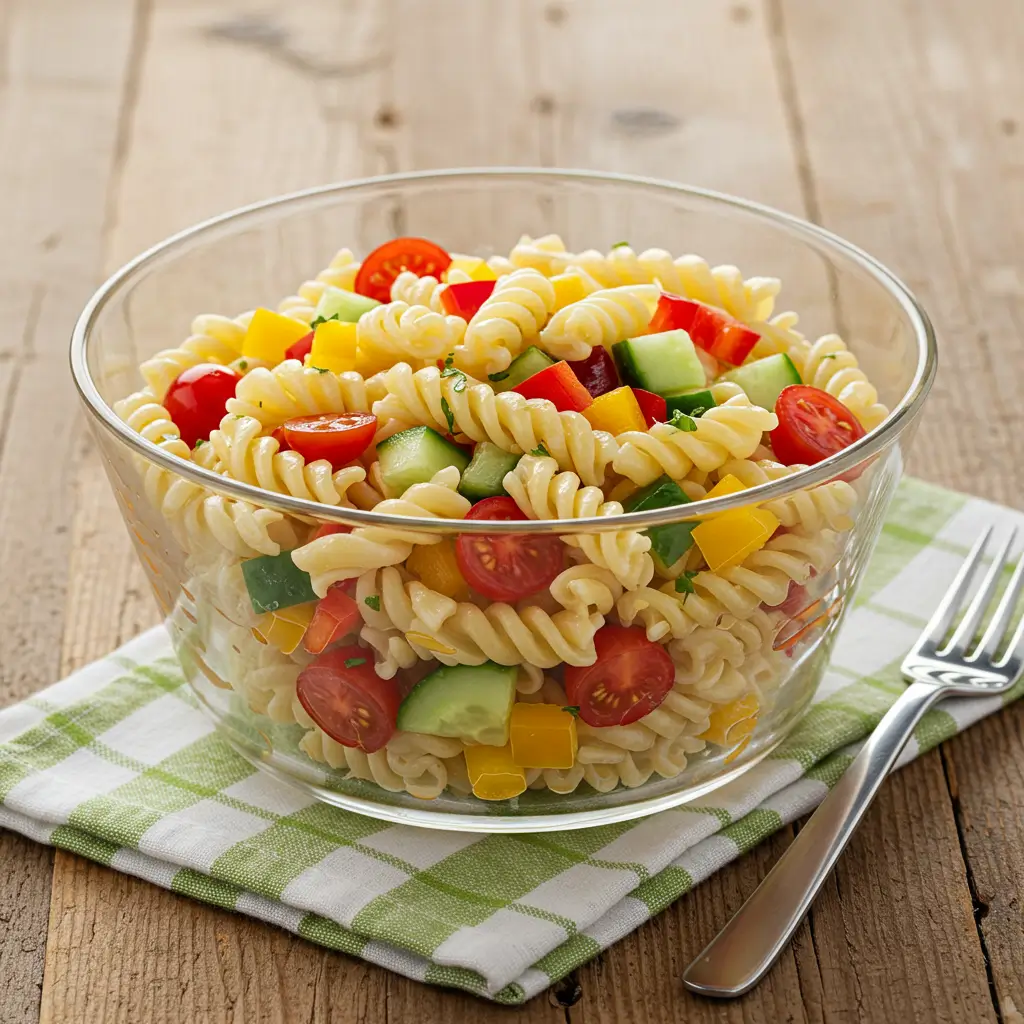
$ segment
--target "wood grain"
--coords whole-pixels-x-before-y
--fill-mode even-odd
[[[77,401],[66,368],[66,345],[73,321],[100,275],[106,205],[112,178],[131,50],[132,4],[126,0],[99,0],[87,7],[70,0],[39,0],[2,5],[0,16],[0,235],[7,242],[0,252],[0,318],[5,328],[0,354],[0,559],[6,583],[0,590],[0,613],[6,632],[0,655],[0,703],[18,699],[58,677],[70,536],[71,488],[77,431],[81,430]],[[42,981],[52,853],[0,832],[0,906],[4,907],[0,954],[0,1021],[32,1020],[37,1016]]]

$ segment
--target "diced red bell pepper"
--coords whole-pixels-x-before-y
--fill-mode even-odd
[[[279,442],[279,451],[286,451],[290,450],[290,446],[285,435],[283,427],[277,427],[272,432],[271,436]]]
[[[587,359],[576,361],[571,361],[567,364],[594,399],[619,387],[619,379],[613,358],[603,345],[595,345]]]
[[[664,292],[659,298],[658,305],[648,329],[649,334],[681,328],[687,331],[695,344],[720,360],[733,365],[740,365],[747,357],[760,337],[758,333],[722,310],[696,301]]]
[[[295,359],[303,363],[305,358],[310,352],[312,348],[315,332],[311,331],[303,336],[286,349],[285,354],[285,359]]]
[[[664,397],[645,390],[633,387],[632,390],[646,422],[648,429],[656,422],[665,422],[667,418],[667,404]]]
[[[446,285],[440,292],[440,303],[448,314],[458,316],[468,321],[474,316],[484,302],[493,292],[496,284],[496,280],[477,280]]]
[[[592,404],[593,398],[576,376],[569,364],[563,360],[549,366],[528,378],[512,390],[528,399],[537,398],[550,400],[559,411],[570,411],[581,412]]]
[[[331,644],[353,633],[362,621],[358,606],[341,585],[335,584],[328,589],[327,594],[318,603],[313,617],[303,639],[303,645],[308,652],[315,655],[321,653]]]
[[[337,534],[346,534],[352,532],[352,527],[345,524],[330,523],[320,525],[310,540],[316,540],[322,537]]]

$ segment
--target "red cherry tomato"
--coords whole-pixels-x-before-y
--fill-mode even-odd
[[[345,524],[328,523],[320,525],[310,539],[310,542],[326,536],[337,534],[346,534],[352,532],[352,527]],[[341,584],[332,584],[333,587]]]
[[[655,422],[663,422],[667,420],[667,404],[664,397],[645,390],[633,387],[632,390],[646,422],[649,429]]]
[[[593,400],[591,395],[578,379],[567,362],[559,361],[532,375],[512,389],[527,399],[536,398],[550,400],[559,411],[570,411],[581,412],[592,404]]]
[[[305,358],[311,351],[315,332],[311,331],[300,338],[285,350],[285,358],[298,360],[300,362],[304,362]]]
[[[283,427],[279,426],[272,431],[271,436],[279,443],[279,451],[286,451],[290,449]]]
[[[364,259],[354,282],[354,291],[384,303],[389,302],[391,287],[396,277],[404,270],[412,271],[418,276],[431,275],[438,278],[451,262],[451,256],[444,249],[425,239],[413,237],[400,237],[385,243],[374,250]]]
[[[548,535],[502,535],[462,534],[456,540],[456,556],[459,568],[467,582],[482,595],[494,601],[513,602],[548,587],[564,566],[564,545],[557,537]],[[490,520],[521,521],[527,518],[511,498],[502,496],[484,499],[472,507],[466,516],[467,520]]]
[[[675,676],[673,661],[662,645],[649,641],[642,628],[605,625],[595,635],[596,660],[591,666],[566,666],[564,678],[568,703],[580,707],[579,717],[593,727],[607,727],[632,723],[647,715],[661,704],[672,688]]]
[[[815,464],[835,454],[865,435],[865,430],[851,411],[837,399],[820,389],[804,385],[792,385],[783,389],[776,402],[775,411],[780,423],[771,433],[771,444],[776,457],[783,464]]]
[[[372,442],[377,428],[377,417],[368,413],[354,412],[350,413],[327,413],[290,419],[283,424],[284,435],[290,448],[300,454],[307,462],[326,458],[336,471],[362,454]]]
[[[594,399],[619,387],[619,379],[613,358],[603,345],[595,345],[587,359],[576,361],[571,361],[567,364]]]
[[[208,440],[210,433],[217,428],[225,414],[227,400],[233,397],[240,375],[229,367],[210,363],[204,363],[185,369],[170,385],[163,403],[180,432],[182,439],[190,448],[194,447],[197,440]]]
[[[361,624],[361,617],[358,606],[342,585],[336,583],[329,588],[327,594],[318,603],[312,619],[303,638],[303,645],[309,653],[320,654],[331,644],[353,633]]]
[[[458,316],[468,321],[476,314],[482,304],[494,291],[496,281],[471,281],[452,284],[445,287],[440,291],[440,302],[448,314]]]
[[[339,743],[371,753],[383,747],[395,731],[397,713],[401,699],[396,681],[380,679],[374,670],[372,652],[354,645],[332,649],[321,655],[301,672],[296,682],[296,694],[304,709],[320,728]]]

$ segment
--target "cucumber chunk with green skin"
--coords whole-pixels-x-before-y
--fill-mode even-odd
[[[656,334],[646,335],[616,343],[611,350],[621,375],[628,384],[662,395],[671,395],[706,386],[706,374],[689,335],[683,328]]]
[[[371,298],[328,285],[325,289],[315,309],[314,319],[319,318],[330,319],[335,318],[342,322],[357,322],[364,313],[382,304]]]
[[[517,668],[487,662],[478,666],[455,665],[439,668],[419,682],[403,700],[397,715],[397,728],[402,731],[451,737],[488,745],[503,746],[508,742],[510,717],[516,690]]]
[[[779,353],[743,365],[722,375],[721,380],[731,381],[742,388],[752,403],[770,411],[774,410],[777,399],[786,387],[803,383],[800,375],[789,356],[784,353]]]
[[[506,474],[514,469],[520,459],[519,455],[506,452],[490,442],[484,441],[476,445],[471,461],[462,475],[459,492],[469,500],[475,502],[488,497],[503,495],[507,493],[504,488],[503,481]]]
[[[490,375],[488,381],[495,392],[499,393],[510,390],[540,371],[556,362],[549,356],[536,346],[530,346],[512,361],[507,370],[503,371],[506,376],[498,374]]]
[[[700,522],[694,521],[648,528],[645,532],[651,539],[653,552],[665,567],[671,567],[693,544],[692,531]],[[690,503],[689,499],[676,482],[665,475],[629,497],[623,505],[626,512],[645,511]]]
[[[672,416],[677,410],[691,416],[698,415],[717,404],[710,390],[704,389],[697,389],[692,391],[685,392],[675,395],[665,396],[667,411],[667,419],[671,420]]]
[[[290,550],[275,556],[262,556],[243,561],[241,565],[242,573],[253,608],[257,614],[261,614],[304,603],[317,600],[318,596],[312,588],[310,576],[294,564]]]
[[[401,493],[414,484],[428,482],[438,471],[454,465],[462,474],[471,460],[466,451],[449,441],[430,427],[418,426],[395,434],[378,444],[377,448],[382,477],[387,488],[394,494]]]

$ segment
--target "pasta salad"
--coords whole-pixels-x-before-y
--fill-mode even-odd
[[[145,496],[188,554],[190,621],[222,635],[227,681],[259,716],[301,726],[303,755],[388,789],[430,799],[449,789],[488,800],[512,799],[530,787],[568,794],[584,783],[600,792],[676,776],[706,747],[738,756],[817,611],[817,597],[843,549],[859,496],[855,475],[774,500],[689,522],[588,534],[440,533],[401,527],[402,517],[518,521],[605,516],[686,505],[790,475],[843,449],[880,423],[888,413],[851,352],[835,333],[811,342],[798,332],[796,314],[774,310],[781,282],[658,249],[569,252],[557,235],[522,239],[505,258],[455,255],[422,238],[395,238],[359,260],[347,249],[274,309],[196,317],[187,340],[142,362],[143,389],[114,404],[122,421],[173,456],[268,491],[339,508],[371,509],[395,517],[389,527],[327,525],[220,495],[155,464],[140,459]]]

